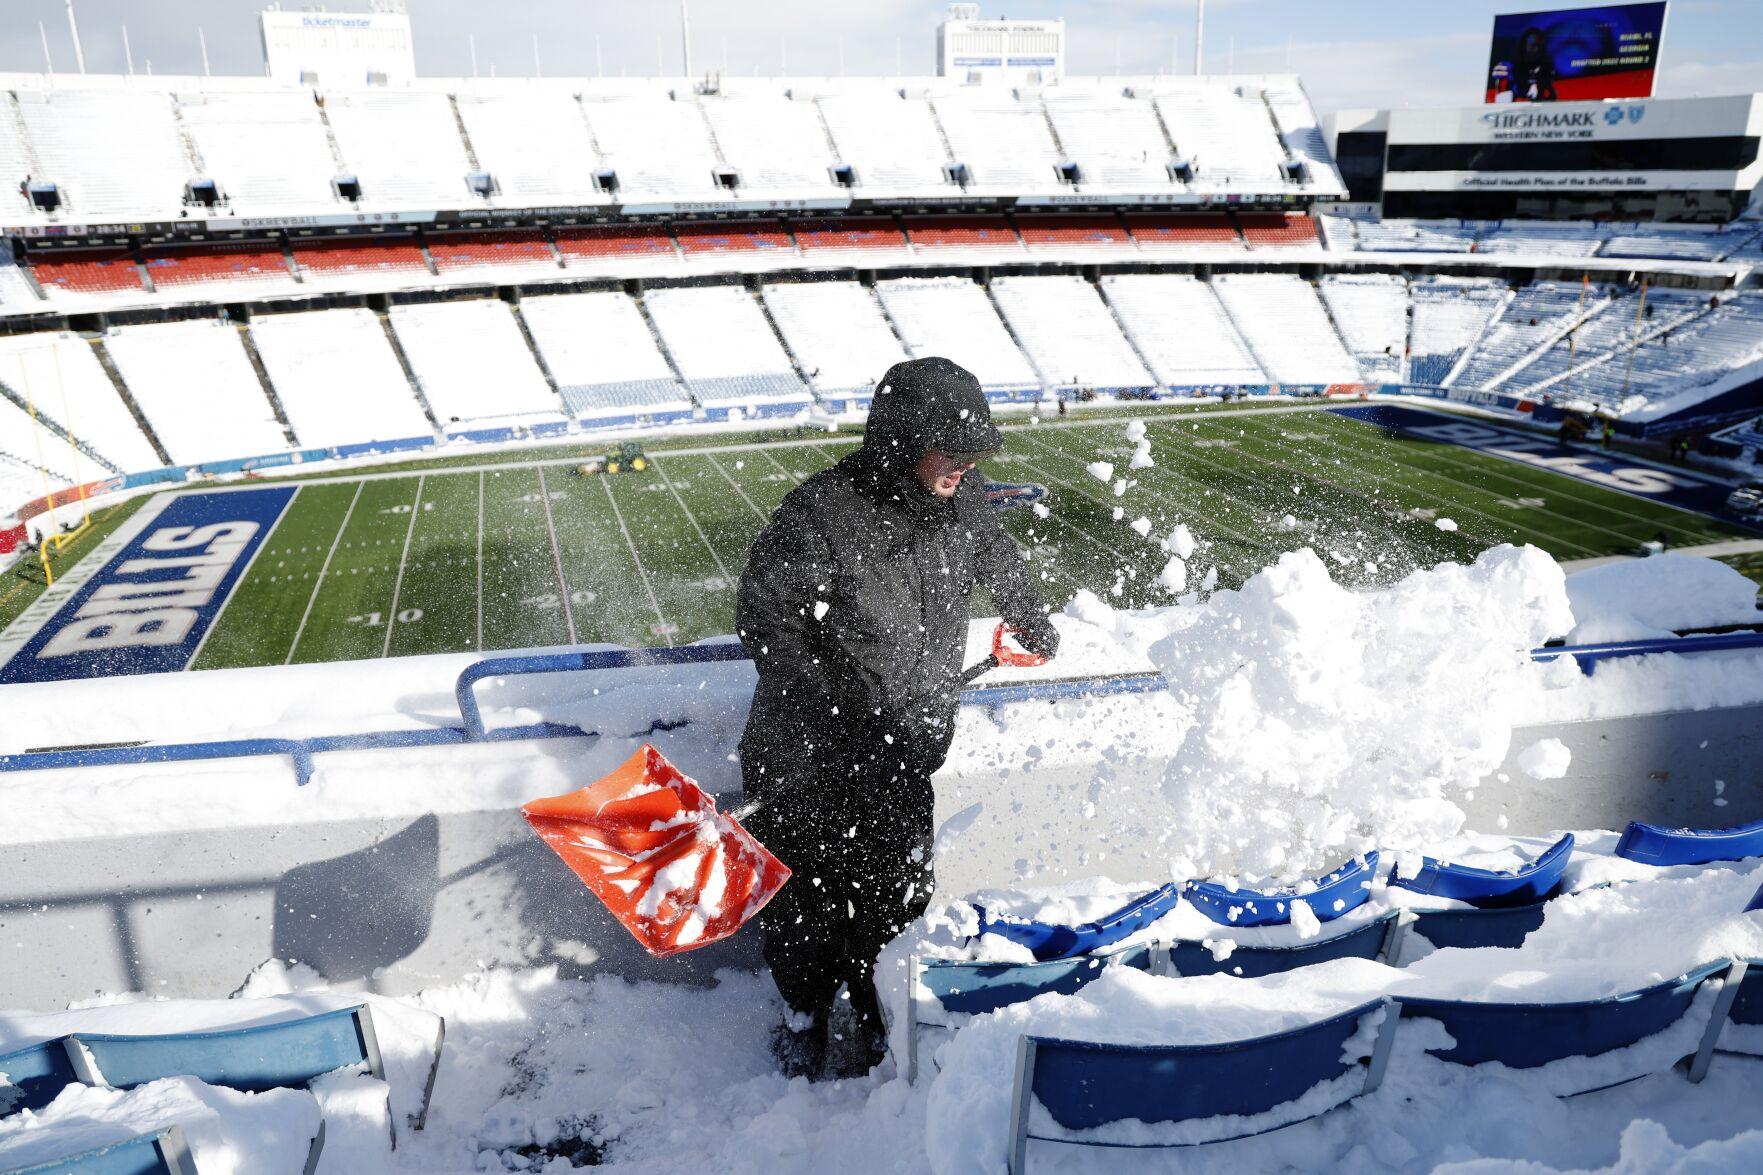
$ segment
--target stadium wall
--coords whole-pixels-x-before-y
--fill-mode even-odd
[[[9,775],[0,785],[29,817],[0,828],[9,867],[0,877],[0,935],[23,965],[0,970],[0,1005],[43,1007],[127,989],[174,997],[222,997],[266,957],[302,961],[333,981],[396,996],[491,966],[556,965],[567,974],[708,981],[715,967],[757,967],[759,937],[752,931],[680,960],[650,960],[525,826],[518,804],[589,784],[649,740],[729,805],[738,797],[738,771],[730,761],[751,686],[751,664],[732,662],[632,675],[584,674],[484,682],[487,713],[504,721],[520,710],[606,732],[581,738],[324,755],[310,785],[296,786],[286,760],[262,759]],[[1564,827],[1620,827],[1631,818],[1672,826],[1721,827],[1763,817],[1763,784],[1749,769],[1763,750],[1763,704],[1737,708],[1615,717],[1514,730],[1510,758],[1465,804],[1471,826],[1538,835]],[[299,735],[374,725],[453,723],[450,683],[472,657],[443,656],[379,663],[236,671],[9,689],[13,729],[49,739],[76,714],[108,713],[106,738],[156,731],[166,739],[211,727],[217,712],[239,726]],[[1045,754],[1037,764],[958,757],[937,778],[938,884],[956,893],[1019,882],[1025,845],[1035,846],[1035,868],[1065,877],[1165,880],[1159,821],[1151,817],[1138,844],[1087,837],[1080,822],[1048,835],[1047,813],[1067,810],[1094,785],[1094,762]],[[1168,694],[1061,702],[1082,723],[1157,722]],[[1538,784],[1516,766],[1517,752],[1551,736],[1567,744],[1575,765],[1568,779]],[[1110,787],[1155,798],[1163,761],[1150,755],[1118,761]],[[986,741],[991,721],[969,708],[962,741]],[[157,802],[119,811],[104,798],[117,787]],[[1732,779],[1719,807],[1707,777]],[[1693,761],[1695,785],[1671,782]]]

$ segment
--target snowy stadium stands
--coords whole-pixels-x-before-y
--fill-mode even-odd
[[[444,430],[476,425],[560,421],[564,406],[552,390],[522,334],[509,305],[495,298],[394,306],[388,315],[423,395]]]
[[[1559,394],[1627,412],[1651,401],[1661,401],[1687,394],[1763,357],[1763,297],[1749,291],[1722,302],[1717,310],[1697,315],[1683,326],[1643,337],[1638,347],[1617,347],[1604,360],[1574,374],[1557,390]]]
[[[592,202],[597,196],[593,177],[598,161],[580,104],[570,92],[522,82],[506,90],[473,89],[461,91],[456,99],[459,116],[480,168],[493,176],[499,189],[492,202],[503,207]]]
[[[181,123],[203,164],[204,173],[221,184],[229,208],[239,215],[302,209],[321,210],[337,205],[330,183],[338,171],[320,109],[308,90],[234,90],[194,89],[177,92],[176,101]]]
[[[1120,330],[1109,307],[1092,284],[1077,276],[996,277],[990,287],[995,300],[1049,389],[1084,388],[1112,392],[1147,390],[1159,382],[1146,368]]]
[[[356,308],[263,316],[254,321],[250,332],[299,444],[320,447],[428,436],[434,432],[386,338],[381,322],[370,309]]]
[[[842,161],[855,167],[858,190],[869,197],[939,193],[947,187],[942,168],[946,154],[941,135],[927,100],[921,97],[909,97],[896,92],[855,90],[844,93],[823,94],[815,100]]]
[[[1408,338],[1408,314],[1409,298],[1405,282],[1396,276],[1335,274],[1322,277],[1317,287],[1358,366],[1363,380],[1392,383],[1401,381]]]
[[[761,289],[765,305],[815,391],[825,398],[869,394],[890,366],[908,359],[904,349],[885,318],[873,292],[851,281],[819,281],[802,283],[769,283]]]
[[[0,380],[20,397],[35,403],[39,416],[50,419],[118,471],[143,471],[163,464],[107,376],[89,344],[82,337],[65,331],[0,338]]]
[[[1263,383],[1269,378],[1253,358],[1209,284],[1185,274],[1123,274],[1104,277],[1100,285],[1124,327],[1152,367],[1159,383],[1171,386],[1206,384],[1229,385]]]
[[[1178,186],[1167,169],[1173,153],[1149,101],[1104,91],[1081,90],[1048,92],[1043,100],[1048,118],[1067,157],[1079,166],[1080,184],[1084,190],[1164,191]]]
[[[1412,313],[1409,365],[1409,380],[1424,386],[1441,386],[1467,349],[1474,344],[1511,294],[1506,284],[1493,279],[1433,277],[1411,283]]]
[[[116,327],[105,337],[106,346],[148,422],[175,464],[192,464],[283,452],[288,446],[287,437],[250,364],[235,325],[215,318],[170,323]]]
[[[876,291],[912,358],[942,355],[970,370],[990,395],[1011,397],[1040,388],[1042,381],[1009,334],[984,289],[968,279],[951,277],[893,279],[877,283]]]
[[[355,176],[361,186],[361,207],[375,209],[470,206],[466,175],[472,171],[448,96],[437,92],[381,90],[326,93],[324,109],[347,173]]]
[[[1612,297],[1606,288],[1577,282],[1538,282],[1522,288],[1497,321],[1478,341],[1474,358],[1451,382],[1451,386],[1480,389],[1497,386],[1511,369],[1525,360],[1529,353],[1560,336],[1585,317],[1600,312]]]
[[[762,410],[776,405],[805,404],[811,399],[754,295],[741,286],[721,285],[650,290],[643,298],[661,340],[696,400],[710,408],[750,407]]]
[[[954,162],[964,165],[969,173],[969,191],[1004,194],[1059,191],[1060,181],[1056,168],[1063,158],[1039,102],[1022,101],[1010,95],[977,95],[935,100],[933,104]]]
[[[47,91],[19,90],[15,94],[23,125],[39,166],[38,178],[51,178],[61,189],[68,208],[85,219],[121,219],[148,216],[175,217],[183,204],[184,188],[197,171],[183,145],[170,95],[163,90],[59,88]],[[10,186],[16,187],[19,179],[10,177]]]
[[[102,475],[105,471],[92,459],[79,452],[39,414],[35,421],[26,409],[0,393],[0,454],[11,459],[11,465],[22,468],[26,474],[7,474],[8,479],[29,498],[66,485],[77,484]],[[17,391],[9,376],[0,376],[0,381]],[[49,476],[47,485],[40,471],[46,471]],[[9,502],[2,508],[10,509],[14,502]]]
[[[1633,346],[1636,341],[1677,326],[1707,308],[1707,298],[1697,291],[1663,289],[1647,291],[1644,310],[1639,294],[1628,294],[1614,301],[1610,307],[1533,354],[1532,358],[1503,381],[1509,389],[1543,390],[1554,379],[1618,347]]]
[[[656,413],[689,409],[691,403],[633,300],[618,290],[550,295],[525,299],[519,309],[569,411],[580,418],[591,419],[634,413]]]
[[[1178,158],[1194,169],[1190,185],[1195,191],[1284,192],[1291,188],[1280,168],[1287,159],[1270,115],[1259,94],[1246,87],[1213,79],[1167,78],[1154,82],[1155,105],[1175,145]]]
[[[836,161],[814,103],[794,100],[779,93],[759,93],[745,96],[729,96],[701,106],[723,157],[738,169],[741,189],[747,194],[792,197],[835,194],[836,190],[831,170]]]
[[[719,194],[714,175],[720,165],[704,116],[695,102],[674,100],[663,93],[637,91],[632,93],[585,99],[583,105],[601,156],[601,167],[616,173],[619,195],[625,199],[649,197],[713,198]]]
[[[1223,274],[1214,279],[1214,287],[1250,349],[1273,382],[1338,383],[1358,381],[1357,370],[1311,284],[1292,274]]]

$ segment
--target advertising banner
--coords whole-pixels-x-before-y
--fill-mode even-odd
[[[1652,96],[1668,3],[1662,1],[1500,15],[1495,17],[1484,98],[1487,103],[1536,102],[1644,98]]]

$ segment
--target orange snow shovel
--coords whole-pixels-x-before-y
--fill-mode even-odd
[[[529,802],[521,810],[530,825],[652,956],[666,957],[726,939],[757,913],[789,879],[792,873],[738,822],[760,807],[753,801],[729,813],[718,812],[713,798],[666,760],[654,746],[646,744],[619,767],[589,787],[565,795]],[[1000,624],[994,636],[992,655],[966,672],[964,682],[998,665],[1021,666],[1044,663],[1045,658],[1012,650],[1004,642],[1006,626]]]

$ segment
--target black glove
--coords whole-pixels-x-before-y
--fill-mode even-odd
[[[1048,616],[1044,612],[1019,623],[1013,622],[1011,627],[1017,635],[1018,643],[1028,652],[1050,659],[1056,655],[1060,642],[1060,635]]]

